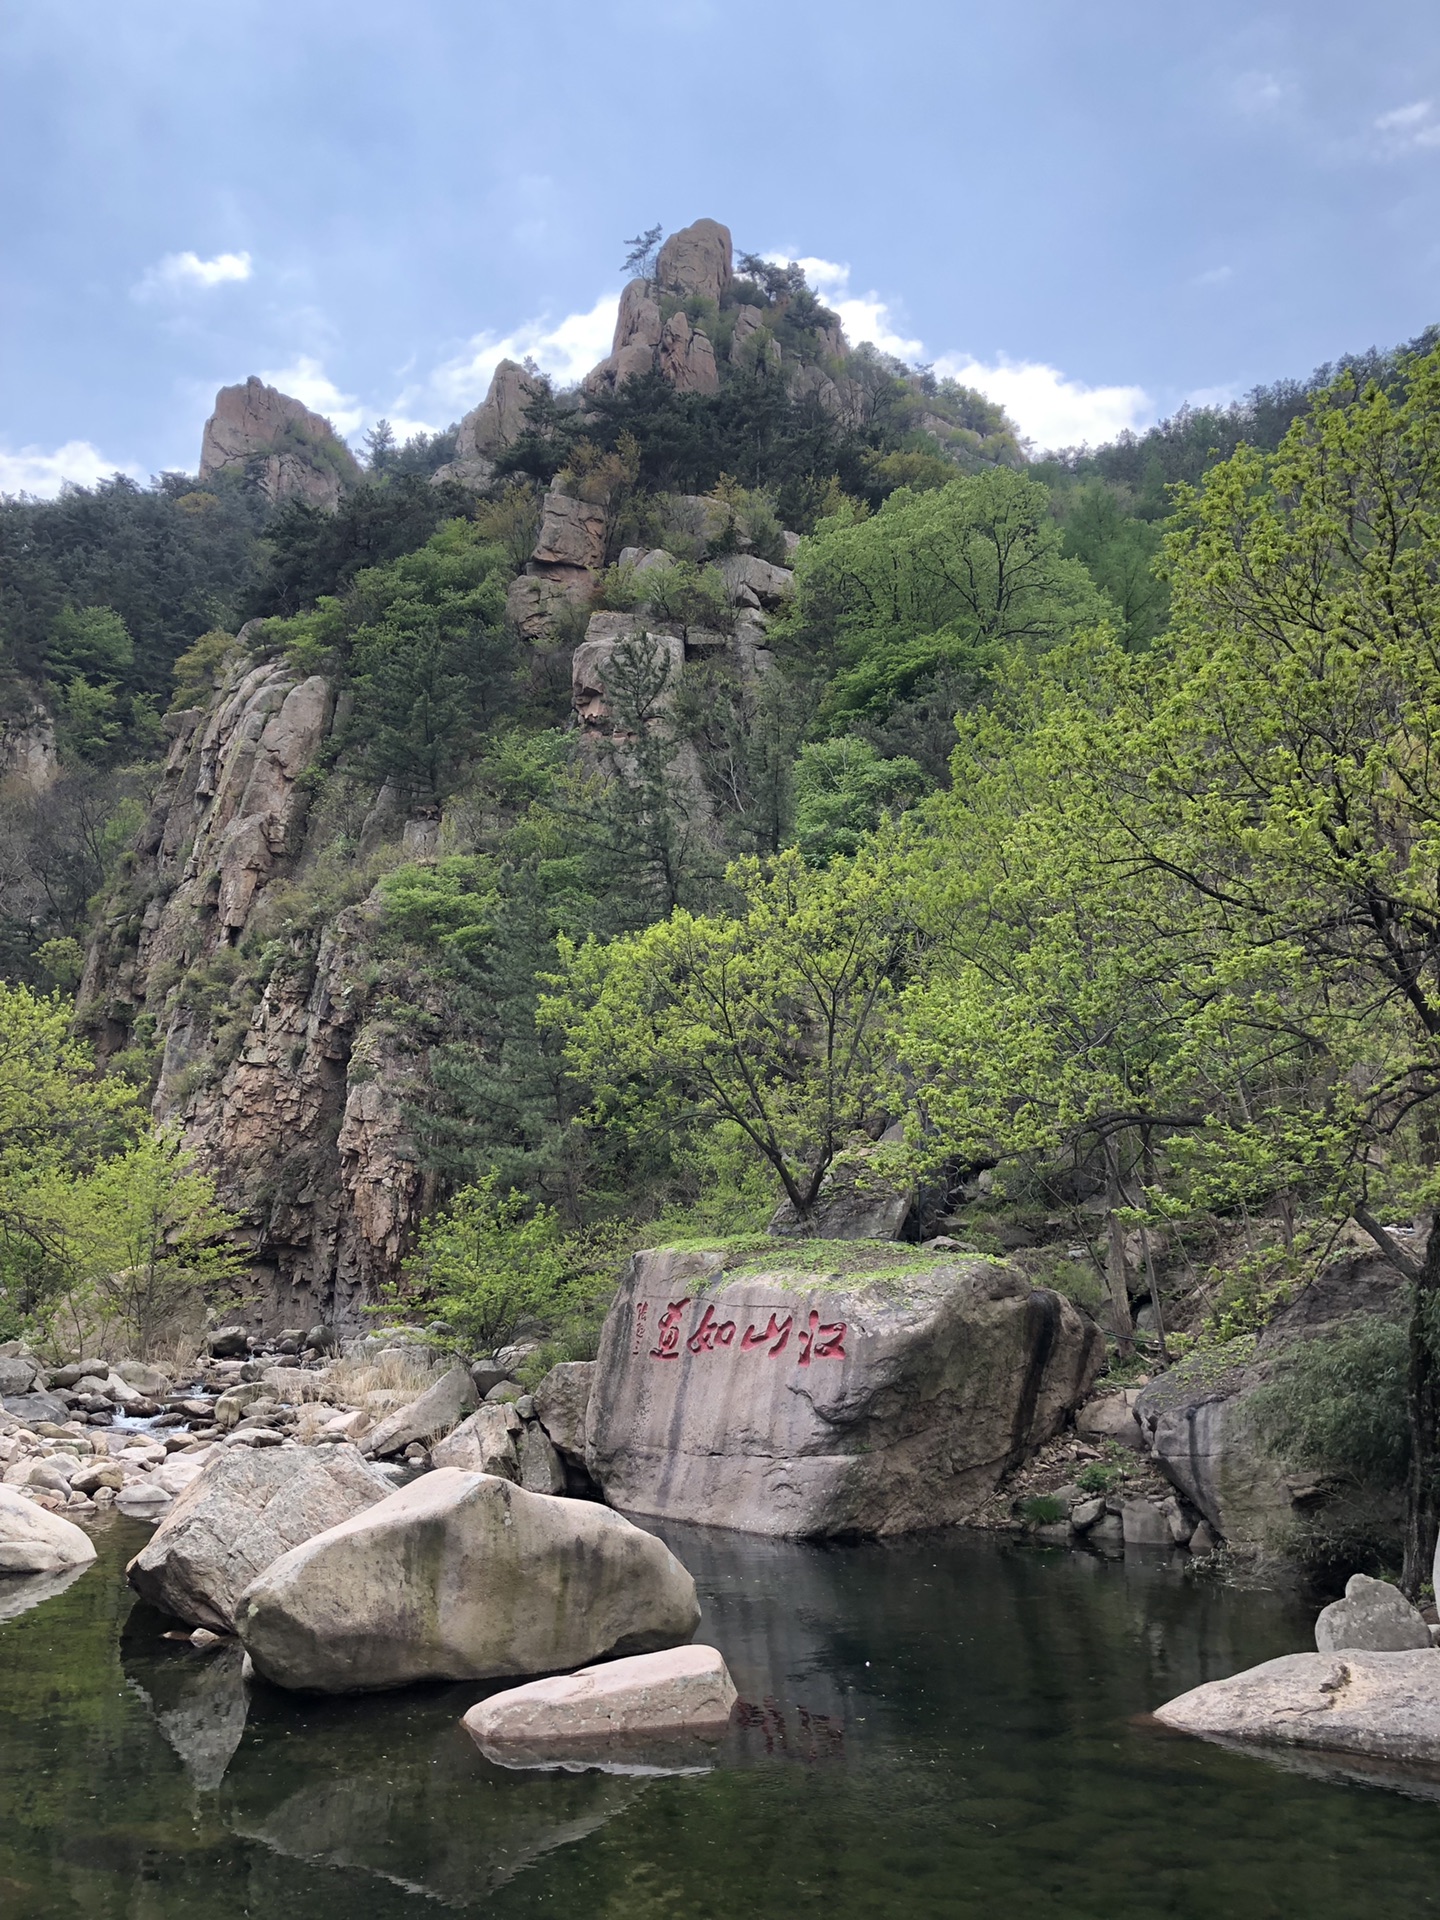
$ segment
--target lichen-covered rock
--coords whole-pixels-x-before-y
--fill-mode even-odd
[[[604,1325],[587,1416],[586,1465],[609,1502],[627,1511],[775,1535],[894,1534],[971,1519],[1006,1472],[1057,1431],[1089,1387],[1103,1356],[1099,1330],[1071,1303],[997,1261],[930,1257],[901,1248],[874,1253],[874,1270],[845,1277],[784,1267],[727,1273],[725,1253],[661,1251],[635,1255]]]
[[[8,1486],[0,1485],[0,1576],[61,1573],[83,1567],[96,1558],[96,1549],[87,1535],[73,1523],[27,1499]]]
[[[1284,1656],[1223,1680],[1204,1684],[1158,1708],[1155,1718],[1178,1730],[1228,1740],[1313,1748],[1364,1755],[1391,1761],[1434,1763],[1440,1760],[1440,1649],[1421,1651],[1318,1653]]]
[[[686,1641],[700,1619],[693,1580],[664,1545],[617,1514],[595,1504],[527,1493],[495,1477],[441,1468],[422,1476],[378,1505],[283,1556],[248,1587],[236,1610],[237,1628],[260,1675],[284,1687],[321,1692],[365,1691],[432,1679],[477,1679],[565,1670],[613,1654],[648,1651]]]
[[[152,1604],[186,1623],[228,1633],[232,1628],[235,1603],[248,1583],[285,1552],[388,1496],[392,1484],[347,1444],[319,1448],[227,1449],[174,1501],[156,1532],[127,1568],[131,1586]]]

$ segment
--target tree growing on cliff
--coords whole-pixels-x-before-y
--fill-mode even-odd
[[[900,1095],[893,1050],[896,999],[915,932],[889,875],[876,860],[813,874],[792,850],[768,865],[752,859],[734,864],[727,878],[742,904],[733,918],[676,911],[665,921],[609,944],[560,942],[562,968],[540,1013],[563,1032],[571,1068],[593,1088],[595,1115],[646,1137],[718,1121],[733,1122],[768,1165],[802,1221],[810,1220],[827,1174],[840,1152],[885,1123]]]

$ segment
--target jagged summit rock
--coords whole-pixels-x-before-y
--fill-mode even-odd
[[[436,472],[434,480],[454,479],[473,486],[483,486],[493,477],[497,456],[515,444],[526,428],[529,409],[535,398],[547,390],[543,377],[508,357],[497,364],[484,400],[462,418],[459,427],[454,460]]]
[[[703,218],[671,235],[660,248],[656,263],[655,283],[659,291],[682,298],[697,297],[720,301],[729,288],[733,273],[733,250],[730,229],[710,218]]]
[[[729,291],[733,276],[733,248],[729,229],[707,217],[671,235],[658,252],[654,279],[633,279],[622,292],[611,352],[583,381],[586,392],[607,391],[657,368],[678,391],[711,394],[720,390],[714,345],[703,325],[680,310],[666,314],[661,305],[701,300],[719,305]]]
[[[252,374],[244,383],[221,388],[203,433],[199,477],[202,482],[225,469],[255,467],[259,486],[273,503],[296,497],[316,506],[334,508],[344,487],[360,479],[359,464],[328,421]]]

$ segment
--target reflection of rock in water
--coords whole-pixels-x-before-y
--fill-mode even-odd
[[[512,1773],[488,1765],[457,1723],[479,1689],[462,1689],[411,1691],[362,1703],[256,1698],[263,1704],[227,1783],[227,1820],[234,1832],[291,1859],[363,1871],[399,1887],[458,1907],[475,1906],[537,1859],[588,1835],[634,1801],[644,1782],[600,1773]]]
[[[13,1619],[63,1592],[88,1570],[91,1563],[68,1568],[52,1573],[29,1573],[0,1577],[0,1624]]]
[[[1371,1756],[1310,1749],[1269,1746],[1256,1741],[1238,1740],[1220,1736],[1186,1734],[1182,1738],[1198,1738],[1248,1760],[1264,1761],[1281,1771],[1337,1785],[1358,1784],[1386,1789],[1417,1800],[1440,1804],[1440,1768],[1415,1762],[1398,1763]]]
[[[243,1652],[238,1642],[202,1653],[186,1645],[162,1642],[156,1631],[156,1617],[139,1608],[150,1631],[122,1636],[122,1659],[128,1683],[148,1709],[197,1788],[208,1792],[217,1789],[241,1740],[246,1724],[249,1688],[242,1674]]]

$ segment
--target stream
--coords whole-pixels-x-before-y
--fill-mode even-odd
[[[7,1920],[241,1920],[398,1920],[448,1907],[509,1920],[765,1920],[1022,1916],[1022,1920],[1172,1916],[1354,1920],[1381,1912],[1440,1913],[1440,1802],[1349,1780],[1313,1762],[1280,1763],[1167,1734],[1143,1716],[1186,1687],[1311,1644],[1313,1611],[1280,1594],[1224,1588],[1150,1555],[1111,1561],[959,1531],[889,1543],[817,1547],[679,1527],[657,1528],[695,1574],[706,1613],[698,1636],[726,1654],[743,1703],[712,1769],[675,1775],[506,1771],[485,1761],[456,1723],[488,1686],[470,1684],[332,1701],[292,1696],[241,1679],[238,1648],[203,1653],[160,1637],[168,1623],[132,1600],[122,1569],[150,1529],[116,1518],[94,1528],[100,1561],[17,1613],[18,1580],[0,1581],[0,1914]]]

